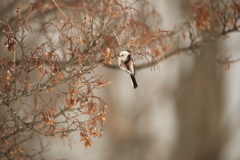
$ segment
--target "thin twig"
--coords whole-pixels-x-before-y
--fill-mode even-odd
[[[65,18],[63,19],[66,19],[70,24],[79,29],[82,29],[72,21],[71,22],[70,17],[69,19],[59,6],[56,2],[57,1],[53,0],[52,1],[57,8],[60,12],[63,17]]]
[[[120,43],[119,39],[116,34],[114,30],[113,33],[117,41],[119,46],[121,45],[121,41]]]

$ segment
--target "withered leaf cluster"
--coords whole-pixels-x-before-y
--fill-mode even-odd
[[[72,141],[71,132],[79,132],[79,141],[84,141],[85,147],[91,147],[93,143],[92,138],[102,136],[104,123],[106,119],[107,107],[102,98],[95,95],[94,90],[102,88],[109,84],[110,80],[103,80],[101,75],[94,72],[96,68],[104,66],[114,69],[118,67],[114,63],[117,53],[122,50],[131,50],[135,57],[149,62],[138,66],[137,69],[155,66],[159,62],[170,57],[186,52],[194,52],[200,47],[210,41],[223,37],[232,32],[240,31],[240,3],[237,1],[216,3],[216,1],[203,0],[189,1],[192,8],[192,18],[172,29],[160,29],[161,18],[154,8],[143,0],[138,0],[133,5],[129,2],[118,0],[94,0],[90,1],[84,0],[79,1],[73,0],[41,0],[32,2],[21,0],[16,8],[11,8],[16,14],[6,16],[4,20],[0,20],[0,26],[2,45],[5,49],[0,58],[0,141],[1,154],[10,159],[25,159],[37,156],[42,157],[48,146],[43,142],[41,137],[46,136]],[[40,150],[28,149],[26,144],[34,137],[39,139]],[[216,32],[215,37],[210,36],[200,37],[199,32],[210,31]],[[190,42],[189,46],[182,47],[178,45],[179,37]],[[229,69],[232,62],[228,57],[223,61],[217,60]],[[157,28],[152,27],[148,22],[152,19],[159,23]]]

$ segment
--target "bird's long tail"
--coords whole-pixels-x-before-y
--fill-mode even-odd
[[[138,87],[138,85],[136,81],[136,79],[134,75],[130,75],[133,87],[134,87],[134,89]]]

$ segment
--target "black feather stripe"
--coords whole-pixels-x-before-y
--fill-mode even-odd
[[[134,75],[130,75],[134,89],[138,87],[138,85],[136,81],[136,79]]]

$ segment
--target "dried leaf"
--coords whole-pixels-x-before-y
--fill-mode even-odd
[[[233,1],[233,6],[232,7],[235,12],[239,15],[240,15],[240,3],[238,3],[235,1]]]
[[[78,98],[74,97],[69,98],[71,99],[65,98],[66,104],[70,107],[74,106],[76,104],[77,100],[77,99]]]
[[[5,144],[9,144],[9,141],[7,139],[3,139],[3,141]]]
[[[10,85],[11,83],[12,78],[12,74],[9,69],[8,71],[7,69],[7,75],[6,79],[7,81],[7,85]]]
[[[53,106],[50,107],[50,112],[52,116],[56,113],[56,108]]]
[[[12,38],[7,37],[9,38],[6,40],[4,44],[5,48],[5,50],[8,50],[10,52],[14,52],[15,50],[14,46],[16,43],[16,41]]]
[[[79,62],[83,62],[85,58],[85,57],[82,53],[78,53],[78,58]]]
[[[52,53],[50,52],[46,52],[45,55],[46,60],[47,59],[51,59],[52,57]]]
[[[81,36],[78,36],[77,38],[77,42],[80,44],[84,44],[85,43]]]
[[[107,81],[103,82],[101,81],[99,81],[97,82],[98,88],[102,88],[106,86],[111,83],[111,81]]]
[[[92,147],[93,143],[89,136],[85,133],[83,132],[80,133],[81,137],[82,135],[82,140],[81,138],[80,142],[85,141],[85,143],[84,143],[86,148],[91,147]]]
[[[155,52],[156,57],[163,57],[164,55],[162,49],[158,48],[157,48]]]
[[[77,85],[81,86],[79,87],[83,86],[83,85],[81,81],[82,80],[78,80]]]
[[[55,81],[56,83],[60,83],[64,77],[64,73],[60,73],[55,79]]]
[[[113,53],[112,54],[111,50],[108,46],[105,51],[105,52],[102,53],[102,54],[104,57],[104,62],[107,63],[112,64],[113,62],[113,55],[112,57]]]
[[[196,28],[198,28],[200,30],[206,30],[206,29],[210,30],[211,28],[210,21],[211,19],[210,14],[211,16],[210,9],[209,10],[208,6],[206,2],[198,1],[193,5],[192,9],[193,7],[194,16],[196,23],[195,22]]]

